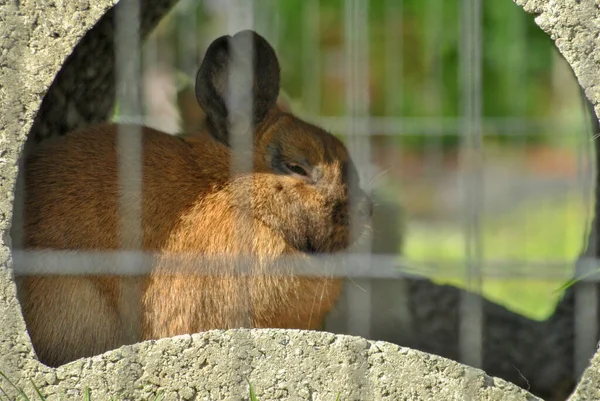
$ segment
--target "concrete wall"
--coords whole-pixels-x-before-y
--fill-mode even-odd
[[[245,377],[254,384],[260,399],[299,399],[334,400],[339,391],[343,400],[412,399],[531,400],[535,398],[523,390],[502,380],[489,377],[483,372],[440,357],[386,343],[369,341],[356,337],[297,331],[270,330],[211,332],[124,347],[93,358],[77,361],[57,369],[47,368],[36,361],[20,311],[12,278],[9,229],[13,211],[13,197],[19,157],[27,138],[34,141],[106,118],[111,109],[113,96],[112,23],[110,16],[101,18],[117,0],[71,1],[22,0],[0,5],[0,154],[0,364],[0,370],[33,395],[30,378],[47,394],[65,394],[80,400],[86,385],[92,389],[93,399],[107,399],[110,394],[120,399],[147,399],[162,388],[168,399],[244,399],[248,395]],[[598,94],[595,52],[598,30],[592,19],[599,12],[592,1],[524,1],[526,11],[537,13],[540,26],[558,39],[557,44],[570,62],[592,101],[598,108]],[[142,31],[146,33],[168,9],[173,0],[144,1]],[[597,388],[597,365],[591,365],[578,391],[578,399],[600,399],[591,395]],[[49,93],[41,109],[42,98]]]
[[[535,15],[535,21],[554,41],[558,49],[571,66],[589,101],[593,104],[596,116],[600,115],[600,1],[594,0],[513,0],[527,12]],[[571,306],[578,304],[583,312],[580,319],[574,319],[571,324],[576,331],[578,327],[590,324],[584,320],[598,321],[598,305],[595,296],[597,289],[596,284],[584,283],[578,286],[576,293],[567,294],[567,298],[571,298]],[[583,400],[600,400],[600,355],[597,351],[568,401]],[[588,355],[597,350],[597,330],[594,330],[588,338],[580,338],[585,342],[574,349],[574,357],[581,365]],[[590,248],[587,255],[597,257],[599,236],[597,236],[599,205],[598,198],[600,191],[596,188],[596,215],[590,239]],[[599,148],[597,139],[594,147]],[[600,182],[596,179],[596,186]],[[550,336],[555,334],[550,332]]]

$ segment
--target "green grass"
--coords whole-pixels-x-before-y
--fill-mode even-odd
[[[4,373],[0,371],[0,375],[9,385],[10,386],[16,390],[17,390],[18,395],[15,401],[21,400],[25,401],[29,401],[29,399],[22,389],[18,388]],[[7,393],[1,385],[0,387],[1,401],[9,401],[8,395]],[[44,399],[42,395],[40,399],[40,400],[45,401],[45,397]]]
[[[481,227],[481,243],[484,262],[512,260],[524,262],[564,262],[570,267],[553,273],[565,276],[558,279],[514,279],[484,278],[482,285],[482,292],[485,297],[514,311],[534,319],[546,319],[553,311],[556,303],[560,297],[565,284],[573,274],[575,261],[584,247],[585,229],[585,222],[591,218],[591,205],[585,205],[580,196],[566,194],[560,199],[544,202],[531,202],[520,205],[502,216],[483,217]],[[439,283],[446,283],[465,288],[464,268],[465,252],[463,226],[459,224],[435,227],[408,226],[404,248],[404,257],[410,261],[440,263],[449,262],[458,267],[452,270],[453,277],[434,275],[430,278]],[[520,269],[519,262],[515,262],[511,269]],[[536,271],[537,275],[542,275],[544,271]]]
[[[253,401],[258,401],[258,399],[255,392],[252,384],[247,379],[247,381],[249,388],[249,392],[250,400]]]
[[[9,398],[8,394],[1,385],[0,386],[0,401],[32,401],[36,400],[43,401],[47,401],[47,398],[36,385],[31,379],[30,382],[34,390],[37,397],[33,399],[29,398],[22,388],[17,386],[0,370],[0,377],[12,388],[17,391],[17,397],[13,399]],[[84,392],[83,401],[91,401],[91,392],[89,388],[90,387],[86,387]],[[160,401],[162,398],[164,393],[161,389],[157,394],[153,401]],[[64,395],[63,393],[60,397],[61,400]],[[3,382],[0,379],[0,384]]]
[[[32,401],[21,388],[17,386],[0,370],[0,377],[4,379],[8,384],[9,386],[17,391],[18,395],[16,399],[11,400],[0,384],[0,401]],[[250,401],[259,401],[253,386],[250,381],[246,380],[248,384]],[[46,401],[47,399],[33,381],[30,381],[33,388],[40,401]],[[87,386],[84,393],[84,401],[91,401],[91,395],[90,390]],[[161,389],[157,394],[153,401],[160,401],[162,398],[164,393]],[[337,393],[336,401],[340,401],[341,392]]]

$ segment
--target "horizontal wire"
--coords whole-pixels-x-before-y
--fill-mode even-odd
[[[218,274],[210,266],[225,266],[233,265],[239,260],[261,263],[260,257],[234,255],[208,256],[197,253],[174,253],[166,254],[158,252],[117,250],[111,251],[35,250],[14,250],[12,254],[15,274],[20,275],[51,274],[79,275],[94,274],[134,275],[151,273],[158,263],[171,266],[179,263],[191,267],[197,273],[203,273]],[[435,260],[425,261],[413,261],[391,254],[340,253],[340,254],[316,254],[309,257],[304,253],[300,256],[284,255],[277,258],[271,263],[287,268],[276,274],[311,275],[321,275],[324,268],[334,264],[337,270],[331,274],[335,276],[362,278],[399,278],[419,275],[450,279],[464,277],[466,260],[446,261]],[[577,261],[547,261],[507,260],[482,262],[482,277],[487,278],[553,279],[557,280],[578,279],[590,282],[600,281],[600,275],[592,274],[600,271],[600,260],[589,258],[583,258]],[[573,276],[572,272],[576,264],[584,266],[585,275]],[[254,270],[249,274],[257,274]]]

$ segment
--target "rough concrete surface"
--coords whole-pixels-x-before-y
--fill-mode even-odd
[[[584,373],[574,392],[571,396],[568,401],[593,401],[600,400],[600,353],[597,352],[592,359],[591,363]]]
[[[586,96],[594,106],[596,116],[600,115],[600,1],[596,0],[513,0],[519,5],[523,7],[525,11],[534,15],[536,24],[553,39],[559,51],[571,66],[579,83],[584,90]],[[600,400],[600,355],[597,351],[591,364],[585,371],[575,391],[569,399],[570,401],[581,400]],[[600,211],[597,204],[596,214]]]
[[[436,356],[382,342],[370,342],[359,337],[333,335],[329,333],[288,330],[241,330],[213,331],[127,346],[90,359],[75,362],[48,373],[36,375],[45,385],[44,390],[49,394],[70,393],[79,395],[86,386],[91,387],[93,399],[107,399],[110,395],[119,394],[122,399],[140,400],[153,398],[159,389],[164,389],[165,400],[236,400],[249,399],[249,382],[254,388],[259,400],[291,399],[296,400],[335,400],[339,392],[341,400],[533,400],[538,399],[500,379],[491,378],[481,371]]]
[[[523,7],[525,11],[534,15],[536,24],[553,39],[558,49],[571,66],[588,99],[595,105],[596,115],[600,114],[600,53],[599,49],[600,43],[600,1],[596,0],[513,0],[519,5]]]
[[[0,247],[0,368],[7,374],[18,379],[37,369],[32,350],[15,294],[15,287],[11,277],[8,232],[12,214],[13,189],[17,173],[17,161],[28,133],[43,97],[64,60],[71,52],[75,44],[83,35],[111,5],[112,1],[49,1],[29,0],[18,2],[2,2],[0,6],[0,198],[0,229],[2,233]]]
[[[0,5],[0,233],[0,370],[33,396],[30,378],[47,394],[65,394],[68,398],[81,399],[86,385],[91,388],[93,399],[105,399],[114,394],[119,399],[146,399],[160,389],[165,390],[166,399],[190,399],[207,400],[248,398],[247,378],[253,383],[261,400],[278,399],[335,400],[339,391],[342,400],[404,399],[409,400],[531,400],[536,399],[525,391],[502,380],[487,376],[483,372],[443,358],[381,342],[370,342],[360,338],[302,331],[256,330],[217,331],[138,344],[72,363],[57,369],[45,367],[36,361],[20,311],[11,271],[9,226],[12,218],[14,186],[17,174],[17,163],[27,137],[38,139],[75,128],[81,124],[105,118],[112,101],[97,103],[98,92],[112,98],[114,87],[99,84],[113,81],[111,67],[111,23],[102,17],[117,0],[31,0],[3,1]],[[597,62],[598,8],[592,1],[518,1],[527,11],[537,13],[537,23],[553,36],[598,110]],[[141,29],[147,32],[175,0],[145,0]],[[578,389],[579,399],[597,399],[600,357],[596,357]],[[51,86],[53,90],[41,111],[41,101]],[[89,102],[91,86],[96,102]],[[96,34],[83,36],[90,30]],[[68,66],[59,72],[64,62]]]

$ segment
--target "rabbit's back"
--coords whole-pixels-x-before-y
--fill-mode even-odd
[[[222,165],[224,150],[208,137],[197,136],[193,146],[179,138],[145,127],[108,124],[92,127],[42,144],[27,158],[24,165],[23,218],[20,236],[25,251],[69,251],[84,256],[87,251],[96,258],[118,250],[130,250],[159,253],[169,241],[182,216],[210,191],[214,191],[227,176]],[[142,339],[142,334],[124,336],[123,329],[127,322],[141,317],[123,315],[123,290],[144,287],[144,278],[113,275],[85,274],[84,266],[73,266],[82,270],[80,276],[40,275],[18,277],[18,293],[30,337],[39,358],[45,363],[55,366],[81,357],[94,355]],[[120,131],[124,136],[140,133],[141,153],[138,158],[129,148],[124,147],[126,163],[120,167],[130,169],[123,180],[119,173],[118,136]],[[205,154],[199,160],[196,153],[201,147]],[[132,307],[131,312],[141,313],[139,307]],[[139,212],[127,215],[127,209]],[[118,272],[119,266],[108,266]],[[130,174],[132,169],[140,174]]]
[[[294,275],[294,262],[301,265],[315,254],[340,252],[352,244],[349,221],[362,225],[372,210],[369,198],[358,187],[358,174],[343,143],[327,132],[284,111],[277,106],[280,74],[276,54],[264,38],[248,30],[216,39],[207,50],[196,80],[196,97],[207,118],[202,132],[186,137],[175,137],[146,127],[102,125],[72,134],[38,148],[25,163],[24,244],[28,250],[43,249],[108,252],[131,249],[154,253],[149,275],[51,276],[37,275],[19,279],[19,295],[34,348],[42,362],[53,366],[141,340],[220,328],[255,327],[318,329],[340,294],[341,280],[325,269],[306,278]],[[230,124],[249,122],[227,106],[229,66],[249,60],[239,50],[247,40],[253,41],[252,124],[245,131],[254,147],[242,151],[253,156],[253,172],[231,173]],[[136,156],[135,132],[142,131],[140,156]],[[354,210],[350,208],[350,193],[354,195]]]
[[[30,248],[41,247],[59,249],[120,249],[141,246],[136,244],[127,244],[120,231],[130,225],[135,225],[135,221],[119,222],[123,208],[120,203],[133,210],[138,208],[142,226],[141,245],[143,249],[158,250],[166,240],[169,229],[175,225],[184,210],[192,206],[195,201],[227,178],[226,152],[208,138],[192,146],[180,138],[147,127],[109,124],[97,126],[71,134],[47,144],[43,144],[26,160],[25,169],[24,245]],[[125,163],[119,165],[118,142],[119,129],[124,136],[140,133],[141,153],[136,154],[134,149],[123,148]],[[204,149],[203,157],[197,158],[196,147]],[[125,172],[120,176],[120,168]]]

